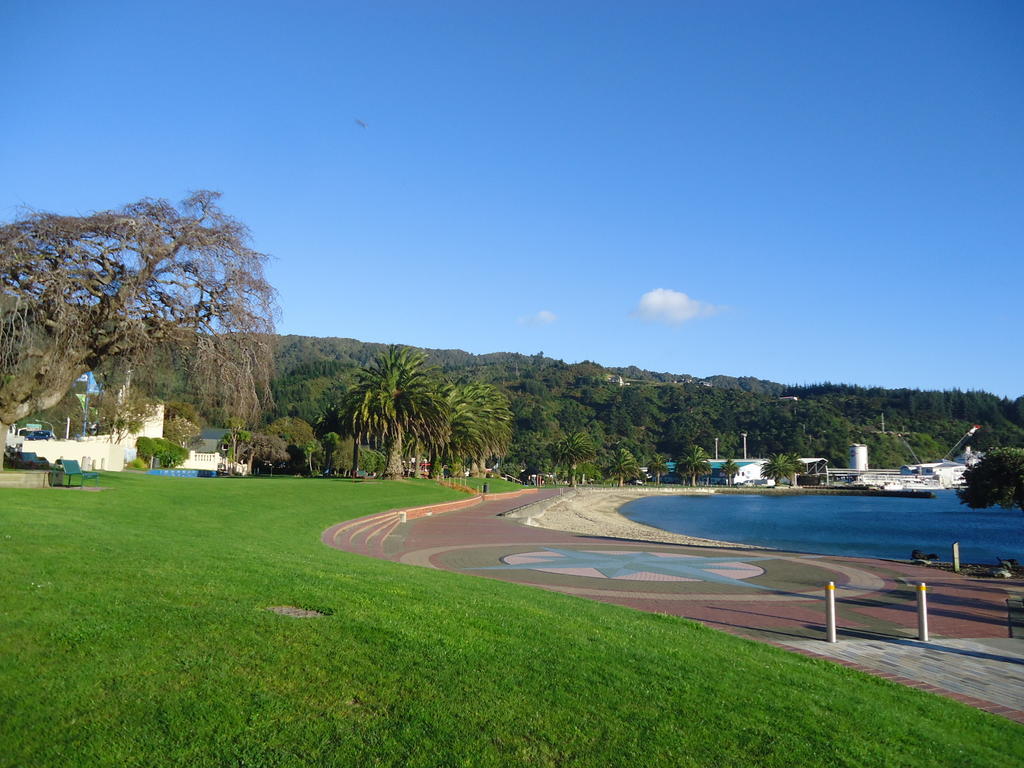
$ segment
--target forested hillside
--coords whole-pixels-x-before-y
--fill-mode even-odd
[[[783,450],[827,458],[835,466],[846,466],[848,446],[856,441],[869,445],[872,466],[897,466],[912,461],[910,449],[923,461],[941,458],[974,423],[984,426],[970,441],[979,451],[994,445],[1024,446],[1024,397],[1012,401],[983,392],[898,390],[831,384],[788,386],[758,379],[717,376],[699,380],[686,374],[657,373],[634,368],[609,369],[590,362],[569,364],[537,354],[496,353],[476,356],[460,350],[428,350],[430,362],[454,380],[481,380],[495,384],[507,393],[516,419],[513,447],[504,464],[508,470],[542,470],[550,466],[549,444],[566,431],[589,430],[606,455],[617,446],[625,446],[645,463],[657,453],[673,458],[695,443],[712,453],[717,436],[720,456],[737,456],[742,452],[741,432],[748,432],[748,455],[762,456]],[[348,385],[356,368],[370,362],[383,346],[349,339],[284,336],[279,339],[273,410],[265,416],[267,421],[290,415],[313,423]]]
[[[917,459],[924,461],[942,458],[974,423],[983,427],[969,442],[978,451],[994,446],[1024,446],[1024,397],[1011,400],[980,392],[869,388],[829,383],[793,387],[750,377],[715,376],[701,379],[682,373],[652,372],[633,367],[606,368],[591,362],[569,364],[537,354],[498,353],[475,355],[459,350],[426,350],[429,362],[449,380],[460,384],[475,380],[494,384],[508,396],[515,419],[512,447],[502,466],[510,474],[551,470],[551,443],[571,431],[588,431],[599,450],[593,469],[606,467],[613,450],[626,448],[644,465],[657,455],[673,460],[694,444],[713,454],[716,437],[721,458],[742,456],[742,432],[748,433],[748,455],[763,457],[780,451],[827,458],[834,467],[846,467],[850,443],[867,443],[872,467],[897,467]],[[285,439],[296,470],[306,465],[305,452],[296,434],[312,437],[309,427],[279,420],[288,417],[301,419],[316,429],[322,415],[353,382],[355,370],[370,363],[385,346],[350,339],[282,336],[277,341],[272,407],[263,414],[263,423],[250,426]],[[227,424],[227,414],[203,406],[202,384],[170,355],[135,373],[134,386],[139,393],[174,405],[171,410],[195,411],[199,426]],[[71,392],[61,405],[41,415],[48,423],[61,424],[68,418],[81,429],[81,405]],[[100,372],[112,393],[120,391]],[[262,429],[276,421],[277,429]]]

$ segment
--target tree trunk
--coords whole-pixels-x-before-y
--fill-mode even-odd
[[[78,377],[90,369],[83,361],[65,359],[65,349],[51,349],[39,356],[38,363],[33,370],[9,377],[1,376],[3,386],[0,390],[0,422],[5,425],[2,440],[6,440],[6,428],[35,413],[56,406],[71,388]],[[0,467],[4,463],[0,457]],[[5,448],[5,443],[0,448]]]
[[[387,479],[401,479],[403,475],[402,462],[402,440],[401,436],[396,436],[389,441],[387,445],[387,462],[384,477]]]
[[[576,466],[574,463],[571,467],[570,476],[570,487],[576,487],[576,477],[575,472]]]
[[[361,435],[355,434],[353,443],[352,464],[351,475],[353,479],[358,478],[359,458],[359,447]]]
[[[3,472],[6,456],[6,444],[8,425],[1,421],[0,422],[0,472]]]

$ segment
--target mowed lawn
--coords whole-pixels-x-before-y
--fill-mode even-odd
[[[717,632],[692,623],[490,580],[373,560],[328,549],[318,539],[328,525],[371,512],[461,497],[428,482],[374,483],[283,478],[194,480],[104,473],[104,492],[0,489],[0,766],[928,766],[1001,766],[1017,764],[1024,753],[1024,727],[947,700]],[[325,618],[295,619],[267,612],[265,606],[293,604],[332,612]]]
[[[478,478],[471,477],[461,479],[457,481],[479,492],[487,484],[489,493],[515,492],[523,490],[524,486],[520,484],[513,483],[502,478],[490,477],[492,478]]]

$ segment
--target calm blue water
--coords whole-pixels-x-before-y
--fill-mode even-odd
[[[702,537],[813,553],[907,559],[914,548],[937,554],[942,560],[951,560],[951,543],[960,540],[962,562],[995,563],[997,556],[1024,559],[1024,512],[999,508],[974,511],[960,504],[954,491],[942,491],[933,499],[911,499],[882,497],[805,495],[801,496],[728,495],[647,497],[627,504],[620,511],[631,520],[674,532]]]

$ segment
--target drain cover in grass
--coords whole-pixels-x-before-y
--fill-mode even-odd
[[[267,607],[267,610],[283,615],[298,618],[322,617],[328,615],[319,611],[306,609],[295,606],[273,606]]]

